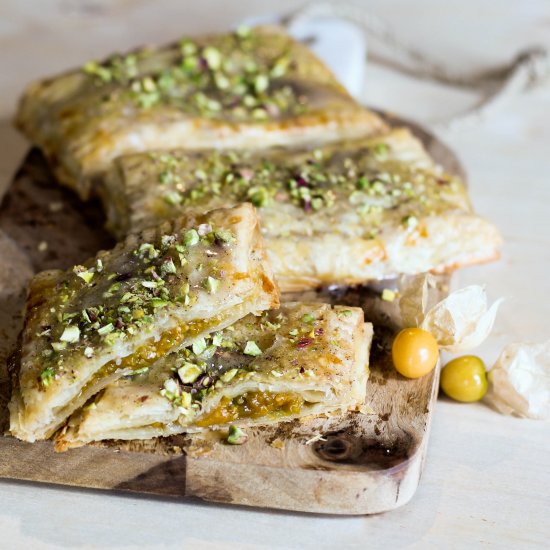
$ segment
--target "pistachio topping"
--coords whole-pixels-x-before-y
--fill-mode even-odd
[[[64,342],[74,343],[79,341],[80,337],[80,329],[76,326],[72,325],[65,328],[61,336],[60,335],[60,340]]]
[[[449,193],[453,193],[457,180],[440,172],[428,171],[394,160],[391,145],[373,140],[363,147],[327,147],[323,149],[303,150],[286,156],[275,150],[261,155],[245,151],[213,151],[206,154],[195,154],[191,160],[186,153],[175,151],[171,154],[154,156],[150,165],[152,181],[159,180],[158,198],[170,206],[161,208],[167,217],[189,208],[206,209],[230,202],[235,203],[249,201],[259,208],[267,210],[293,207],[308,215],[317,215],[330,224],[341,219],[342,231],[351,231],[345,224],[352,225],[367,238],[375,238],[384,228],[388,212],[392,212],[392,218],[401,219],[404,230],[414,227],[420,216],[436,212],[438,208],[449,209]],[[268,220],[264,220],[264,227],[268,227]]]
[[[256,343],[256,342],[252,341],[248,340],[250,341],[247,341],[245,347],[243,351],[244,354],[252,356],[259,356],[263,353],[262,351]]]
[[[222,283],[219,277],[220,271],[217,266],[218,258],[236,239],[230,231],[206,223],[177,233],[159,236],[155,242],[142,242],[120,255],[105,253],[85,266],[74,266],[56,286],[56,299],[49,312],[52,318],[52,323],[41,328],[37,335],[45,342],[40,354],[47,374],[51,370],[57,377],[66,372],[63,365],[65,354],[77,350],[87,359],[94,357],[97,351],[110,347],[146,329],[160,312],[172,308],[184,308],[195,304],[199,293],[216,293]],[[197,353],[208,353],[205,339],[193,343]],[[46,374],[40,381],[44,387],[55,378]],[[193,270],[187,266],[192,255]]]
[[[41,382],[44,387],[48,387],[53,379],[54,379],[55,373],[54,369],[51,367],[47,367],[41,372],[40,377]]]
[[[247,33],[237,31],[202,44],[187,38],[181,40],[178,46],[168,50],[163,64],[151,65],[150,54],[147,49],[124,56],[114,56],[101,63],[90,61],[82,68],[83,73],[89,76],[95,86],[108,86],[112,91],[108,97],[110,101],[130,100],[138,109],[148,110],[160,105],[167,105],[191,114],[212,118],[223,116],[238,121],[262,121],[290,114],[298,114],[308,109],[308,99],[286,78],[292,67],[288,54],[289,42],[284,41],[265,51],[257,46],[259,37],[250,29]],[[167,175],[162,175],[162,183],[168,182]]]

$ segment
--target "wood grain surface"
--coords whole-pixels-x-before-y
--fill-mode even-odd
[[[437,371],[419,380],[407,380],[396,373],[391,364],[390,347],[392,338],[399,325],[395,305],[380,300],[380,289],[319,290],[316,299],[364,307],[366,318],[374,323],[375,331],[367,396],[373,414],[352,413],[328,418],[315,418],[247,430],[249,441],[240,447],[225,445],[223,434],[179,436],[148,441],[112,442],[91,445],[56,455],[50,442],[24,443],[8,436],[0,437],[0,477],[87,487],[182,497],[196,497],[209,501],[332,514],[372,514],[392,509],[409,501],[417,488],[426,452],[430,425],[438,386]],[[71,192],[55,184],[40,153],[32,149],[11,185],[0,208],[0,378],[0,422],[6,430],[9,386],[5,363],[20,328],[20,314],[27,282],[33,272],[54,267],[66,268],[82,261],[98,250],[112,245],[111,237],[104,231],[101,209],[94,203],[81,204]],[[413,128],[437,160],[451,170],[460,171],[460,164],[445,146],[420,129]],[[443,277],[430,299],[436,300],[446,292],[448,281]]]

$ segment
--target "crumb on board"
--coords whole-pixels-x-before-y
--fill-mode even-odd
[[[387,288],[382,290],[381,298],[383,301],[392,302],[395,300],[398,294],[396,291],[395,291],[391,289]]]
[[[39,252],[43,252],[47,251],[48,247],[48,243],[46,241],[42,241],[38,244],[37,248]]]

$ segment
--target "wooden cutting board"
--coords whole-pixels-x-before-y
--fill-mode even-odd
[[[247,430],[250,440],[243,446],[229,446],[218,436],[184,435],[147,441],[97,443],[56,455],[50,442],[25,443],[8,436],[0,436],[0,477],[84,487],[179,497],[195,497],[209,501],[310,512],[338,514],[370,514],[391,510],[408,502],[417,488],[426,454],[430,424],[438,389],[438,370],[419,380],[408,380],[397,374],[391,363],[390,345],[398,325],[395,305],[380,300],[380,288],[320,290],[315,299],[364,307],[367,319],[375,326],[367,400],[373,414],[352,413],[328,418],[289,422]],[[0,207],[0,429],[6,430],[9,385],[5,363],[19,331],[26,284],[34,272],[50,268],[65,268],[81,262],[101,248],[108,248],[114,243],[103,229],[103,216],[97,203],[82,204],[71,192],[56,186],[40,153],[32,149],[16,176]],[[434,157],[450,171],[462,172],[456,157],[440,142],[415,125],[410,125]],[[449,280],[441,278],[429,299],[435,301],[446,295]]]

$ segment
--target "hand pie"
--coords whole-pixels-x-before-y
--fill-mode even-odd
[[[397,129],[382,137],[342,142],[315,148],[287,149],[274,148],[263,152],[206,150],[198,151],[177,150],[129,155],[117,159],[105,183],[106,208],[111,229],[119,235],[178,215],[182,212],[235,204],[249,199],[258,207],[267,250],[282,291],[302,290],[325,284],[351,284],[428,271],[442,271],[494,259],[499,255],[500,237],[496,228],[473,212],[464,186],[459,179],[443,172],[432,160],[417,139],[404,129]]]
[[[21,362],[10,405],[10,432],[17,437],[29,441],[47,438],[77,409],[91,397],[119,377],[142,371],[167,353],[184,347],[196,339],[232,324],[249,313],[256,313],[278,305],[278,295],[262,245],[257,216],[252,205],[247,204],[231,209],[221,209],[202,215],[183,217],[131,236],[110,251],[100,253],[93,259],[68,271],[49,271],[38,274],[31,283],[21,346]]]
[[[94,182],[116,157],[125,153],[176,147],[218,147],[255,148],[281,144],[294,144],[370,135],[387,129],[380,118],[357,104],[316,56],[308,49],[277,28],[260,27],[253,30],[189,39],[162,48],[146,48],[124,55],[114,55],[101,63],[89,62],[81,69],[32,84],[27,90],[20,104],[16,124],[31,141],[41,148],[50,162],[59,181],[77,191],[81,198],[88,198]]]
[[[223,330],[195,340],[192,346],[168,355],[138,374],[120,379],[106,388],[70,419],[66,428],[60,431],[56,441],[56,450],[63,450],[92,441],[107,439],[142,439],[203,430],[230,425],[245,426],[274,423],[302,416],[355,409],[365,402],[369,352],[373,325],[365,324],[362,309],[314,303],[287,303],[278,310],[265,312],[258,316],[250,315]]]

